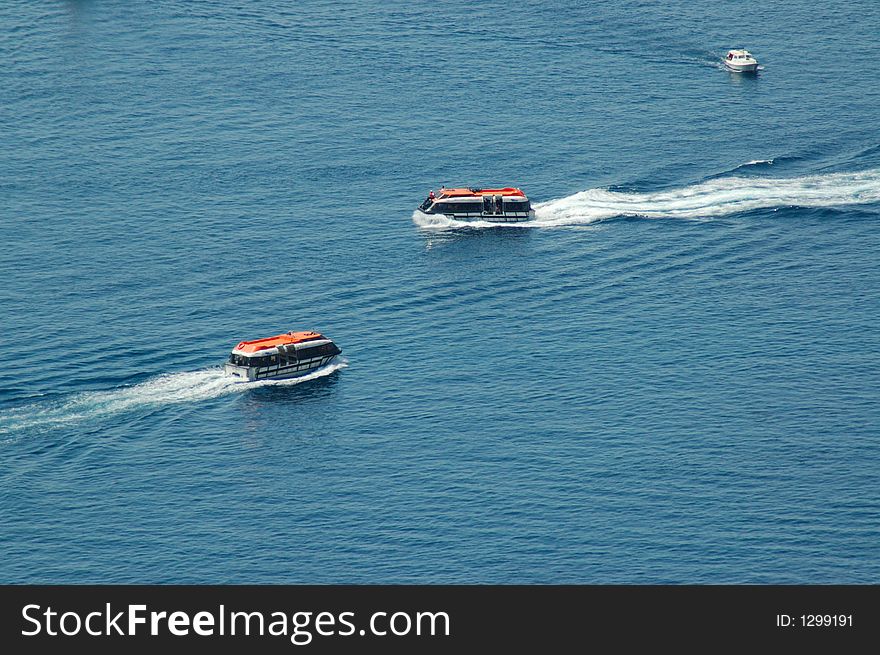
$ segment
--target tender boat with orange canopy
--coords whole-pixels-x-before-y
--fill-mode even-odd
[[[516,222],[534,219],[535,213],[530,204],[529,200],[521,189],[512,187],[496,188],[448,188],[442,187],[436,197],[432,190],[419,208],[423,213],[430,215],[440,214],[456,220],[500,222]]]
[[[232,351],[225,366],[225,373],[243,382],[268,379],[282,379],[300,376],[327,365],[335,359],[341,352],[334,342],[317,332],[295,332],[291,331],[280,335],[238,343]]]

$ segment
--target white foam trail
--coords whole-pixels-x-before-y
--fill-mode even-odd
[[[880,201],[880,170],[870,170],[857,173],[839,173],[792,178],[725,177],[674,190],[648,193],[626,193],[597,189],[585,191],[562,199],[536,205],[536,219],[543,224],[572,224],[580,222],[588,223],[616,216],[641,216],[651,218],[692,218],[715,217],[759,209],[794,206],[803,207],[827,207],[869,203]]]
[[[62,426],[149,406],[161,406],[178,403],[198,402],[231,393],[247,391],[256,388],[268,386],[291,386],[328,375],[348,366],[347,360],[341,359],[301,377],[282,380],[266,380],[248,383],[238,382],[224,374],[222,369],[216,368],[163,375],[133,386],[108,391],[84,392],[59,405],[34,405],[12,408],[0,413],[0,434],[6,434],[37,426]]]
[[[765,208],[795,207],[833,207],[880,202],[880,170],[875,169],[854,173],[836,173],[793,178],[723,177],[672,190],[643,193],[630,193],[598,189],[591,189],[563,198],[535,204],[536,220],[509,225],[520,227],[551,227],[589,224],[619,216],[639,216],[649,218],[704,218],[721,216]],[[412,219],[420,226],[430,228],[475,227],[498,227],[498,223],[457,221],[416,212]]]

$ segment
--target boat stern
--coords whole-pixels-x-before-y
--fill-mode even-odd
[[[226,376],[231,377],[236,381],[241,382],[246,382],[254,379],[254,372],[252,368],[243,366],[239,366],[231,363],[226,363],[224,366],[224,372]]]
[[[751,72],[756,72],[758,67],[757,62],[749,63],[740,63],[732,64],[725,62],[726,67],[733,72],[740,72],[744,73]]]

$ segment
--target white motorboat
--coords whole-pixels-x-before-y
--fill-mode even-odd
[[[726,68],[733,72],[756,72],[758,68],[758,62],[748,50],[742,49],[729,50],[723,61]]]

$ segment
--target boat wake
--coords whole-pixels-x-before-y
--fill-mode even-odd
[[[39,427],[59,427],[143,408],[165,406],[170,404],[199,402],[232,393],[241,392],[267,386],[291,386],[326,376],[348,366],[348,361],[343,359],[321,368],[301,377],[282,380],[268,380],[245,383],[235,381],[218,368],[161,375],[136,385],[108,391],[96,391],[80,393],[60,403],[40,403],[16,407],[0,411],[0,435],[8,435],[25,429]]]
[[[626,192],[603,189],[591,189],[555,200],[534,204],[536,215],[533,221],[510,224],[511,227],[541,228],[586,225],[618,217],[671,218],[701,219],[741,213],[759,209],[794,207],[836,207],[880,202],[880,168],[852,173],[834,173],[791,178],[775,178],[728,176],[711,179],[682,188],[653,192]],[[429,216],[417,211],[413,216],[414,222],[421,227],[434,229],[499,227],[498,223],[457,221],[441,216]],[[770,164],[772,160],[755,160],[749,166]]]

